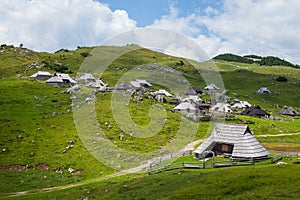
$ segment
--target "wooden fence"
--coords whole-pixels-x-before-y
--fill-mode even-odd
[[[276,151],[271,151],[269,152],[274,153],[278,156],[287,157],[300,157],[300,152],[290,152]]]
[[[150,163],[150,168],[160,164],[164,161],[174,158],[175,158],[188,155],[192,155],[193,153],[193,151],[191,150],[186,150],[188,151],[184,151],[173,153],[168,154],[162,157],[157,158],[157,159]]]
[[[182,169],[186,168],[193,169],[201,169],[203,165],[202,164],[201,162],[174,162],[172,163],[163,165],[159,165],[153,166],[148,168],[148,174],[160,173],[160,172],[172,170],[177,169]]]
[[[266,158],[258,159],[259,158],[252,159],[254,158],[242,158],[244,159],[237,158],[233,158],[226,160],[216,160],[212,159],[210,165],[206,162],[210,159],[205,159],[205,161],[191,162],[174,162],[163,164],[164,161],[174,158],[187,155],[192,155],[192,151],[191,150],[170,154],[166,156],[162,157],[151,163],[150,164],[148,170],[148,174],[160,173],[160,172],[172,170],[177,169],[201,169],[210,168],[227,167],[234,166],[253,165],[257,162],[259,162],[267,159]],[[267,158],[270,159],[271,163],[274,163],[282,159],[282,157],[300,157],[300,153],[298,152],[286,152],[272,151],[272,153],[275,153],[275,156]]]

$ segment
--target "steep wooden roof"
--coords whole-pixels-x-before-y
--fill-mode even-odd
[[[215,144],[219,143],[230,144],[234,146],[233,148],[232,157],[250,158],[263,157],[268,155],[269,153],[259,142],[253,135],[247,125],[231,124],[216,124],[216,125],[210,137],[205,140],[194,152],[198,154],[202,154],[203,152],[208,150],[212,150]]]
[[[300,113],[295,110],[291,107],[284,107],[284,109],[282,109],[279,113],[279,114],[291,116],[296,116],[300,115]]]
[[[241,114],[243,115],[254,116],[260,117],[258,116],[269,116],[270,114],[265,111],[258,106],[252,106],[250,108],[246,108]]]

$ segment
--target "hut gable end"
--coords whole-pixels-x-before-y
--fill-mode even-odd
[[[225,153],[229,153],[234,158],[257,158],[266,157],[269,153],[255,138],[247,125],[231,124],[216,124],[214,129],[209,138],[208,138],[194,151],[197,157],[201,157],[202,153],[208,150],[213,150],[216,154],[221,155]]]

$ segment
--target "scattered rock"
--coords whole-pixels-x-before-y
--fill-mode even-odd
[[[122,133],[119,137],[120,140],[122,141],[124,139],[124,135]]]
[[[68,171],[71,173],[75,172],[74,171],[74,169],[70,168],[68,168]]]
[[[45,170],[49,170],[49,168],[50,168],[48,164],[44,163],[39,163],[41,164],[36,165],[36,169]]]
[[[286,165],[288,163],[284,162],[279,162],[275,165]]]
[[[84,169],[77,169],[79,170],[75,170],[71,173],[76,174],[82,174],[84,171]]]
[[[34,96],[34,100],[40,101],[42,99],[38,97],[36,97],[38,96]]]
[[[61,169],[60,167],[56,169],[55,172],[58,173],[62,174],[63,172],[62,167]]]

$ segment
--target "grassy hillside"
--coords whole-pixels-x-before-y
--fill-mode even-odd
[[[0,150],[0,166],[19,165],[35,168],[41,164],[46,164],[50,167],[48,171],[42,170],[0,171],[1,187],[0,194],[25,190],[29,190],[67,184],[102,176],[112,173],[116,171],[104,165],[91,155],[82,142],[75,128],[71,104],[70,95],[65,93],[65,88],[57,88],[38,81],[26,79],[38,70],[53,72],[57,70],[67,72],[74,78],[85,57],[91,52],[92,48],[83,47],[73,51],[61,50],[55,53],[36,52],[26,49],[2,45],[0,49]],[[285,105],[292,106],[299,111],[300,85],[300,70],[295,68],[280,66],[271,67],[216,60],[215,62],[221,74],[226,89],[229,89],[229,96],[233,99],[247,100],[252,104],[259,105],[273,115],[282,119],[277,121],[237,115],[230,123],[241,123],[241,119],[251,122],[250,127],[257,135],[291,134],[300,132],[300,117],[293,118],[280,116],[276,113]],[[114,121],[110,107],[111,103],[111,94],[98,93],[95,105],[99,123],[108,138],[121,147],[141,152],[149,152],[156,150],[165,145],[176,135],[181,116],[171,111],[173,107],[167,104],[160,104],[166,108],[167,121],[164,127],[156,136],[144,139],[126,136],[122,142],[119,138],[122,132]],[[201,76],[190,63],[183,59],[170,56],[144,49],[138,49],[129,52],[115,60],[108,68],[103,75],[103,80],[113,87],[122,75],[131,69],[142,64],[155,63],[173,68],[182,72],[188,81],[195,87],[202,88],[206,85]],[[131,102],[128,108],[134,122],[142,126],[149,124],[149,110],[155,104],[146,98],[141,105]],[[283,135],[279,137],[258,137],[259,140],[265,143],[276,144],[280,143],[299,144],[299,135]],[[210,122],[200,122],[195,139],[205,138]],[[269,88],[273,93],[269,95],[260,95],[253,93],[263,86]],[[122,47],[100,47],[97,51],[108,52],[118,52]],[[162,176],[170,177],[170,182],[181,181],[179,176],[172,180],[172,173],[167,173]],[[288,82],[279,82],[275,80],[279,75],[287,78]],[[68,173],[69,168],[76,170],[84,170],[81,174]],[[175,191],[168,197],[180,198],[181,192],[177,195]],[[183,172],[189,177],[194,176],[195,172]],[[149,179],[149,183],[155,179],[142,176],[142,179]],[[106,198],[113,197],[117,194],[109,194]],[[59,169],[63,170],[62,174],[54,171]],[[182,187],[177,190],[183,192],[186,188]],[[161,85],[155,85],[155,89],[160,89]],[[206,94],[203,99],[210,99]],[[110,127],[105,124],[109,121]],[[147,187],[145,185],[135,187]]]
[[[64,190],[25,196],[11,199],[82,199],[86,198],[91,199],[143,199],[147,200],[154,199],[247,199],[296,199],[300,198],[300,191],[298,186],[300,183],[300,178],[299,173],[294,172],[300,170],[299,165],[292,164],[277,166],[270,164],[260,164],[260,165],[232,168],[197,170],[188,170],[182,169],[169,171],[148,176],[138,175],[127,175],[99,182]],[[291,163],[292,159],[288,158],[282,161]]]

